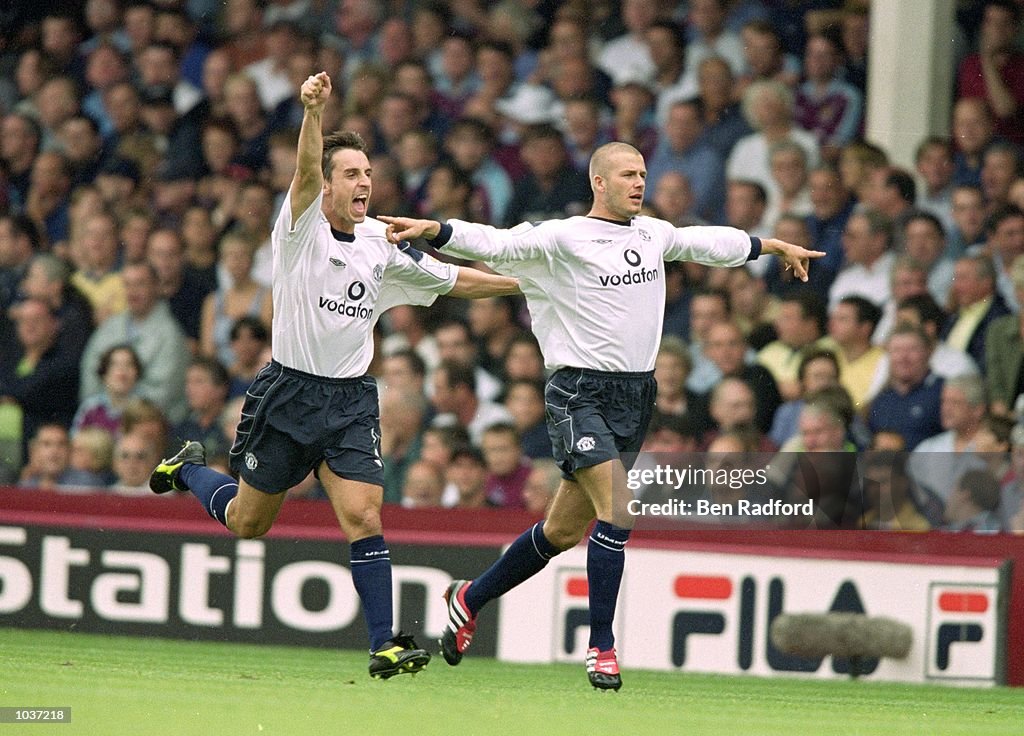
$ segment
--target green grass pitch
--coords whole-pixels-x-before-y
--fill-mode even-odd
[[[71,724],[0,724],[0,734],[76,736],[166,735],[229,736],[236,734],[294,735],[411,736],[438,734],[462,736],[556,736],[561,734],[680,735],[739,734],[754,736],[953,734],[1019,734],[1024,732],[1024,691],[1005,688],[985,690],[840,681],[822,682],[803,679],[735,677],[627,671],[621,693],[598,693],[587,685],[582,665],[510,665],[468,656],[458,668],[450,668],[438,655],[424,673],[379,682],[366,675],[367,656],[356,652],[216,643],[202,643],[0,628],[0,706],[72,707]]]

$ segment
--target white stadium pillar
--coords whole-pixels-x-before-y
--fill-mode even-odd
[[[915,147],[929,134],[948,134],[953,86],[955,82],[954,57],[954,20],[955,0],[872,0],[870,14],[869,68],[865,138],[886,150],[894,164],[913,170]]]

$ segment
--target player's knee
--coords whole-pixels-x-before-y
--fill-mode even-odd
[[[567,550],[577,545],[581,541],[586,530],[585,527],[579,528],[568,525],[560,524],[551,524],[550,521],[544,525],[543,530],[544,535],[551,544],[561,551]]]
[[[230,529],[239,537],[245,539],[251,539],[263,536],[269,529],[272,522],[257,516],[252,516],[236,515],[228,521],[230,521]]]
[[[380,518],[380,509],[372,505],[357,509],[344,511],[345,531],[351,537],[360,538],[380,534],[382,530]]]

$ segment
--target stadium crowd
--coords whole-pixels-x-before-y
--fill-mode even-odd
[[[294,173],[302,80],[323,69],[335,80],[323,127],[358,131],[373,150],[372,213],[460,219],[502,226],[587,212],[591,196],[586,164],[595,148],[613,139],[632,143],[647,157],[647,211],[680,226],[716,223],[826,251],[803,285],[769,257],[732,270],[666,263],[664,338],[656,365],[657,411],[645,449],[658,453],[752,454],[865,452],[858,477],[865,503],[852,525],[874,528],[1024,531],[1024,171],[1024,77],[1020,4],[1004,0],[963,4],[948,58],[956,70],[950,135],[921,140],[912,172],[891,164],[887,152],[863,138],[869,22],[867,2],[752,0],[499,0],[89,0],[13,11],[3,18],[0,53],[0,484],[147,494],[149,473],[167,451],[189,438],[204,442],[211,465],[224,468],[246,388],[271,354],[270,230]],[[380,318],[374,374],[381,384],[381,439],[386,501],[410,506],[511,507],[542,513],[559,481],[544,420],[544,365],[522,300],[510,297],[392,309]],[[646,501],[666,500],[672,490],[648,486],[637,492]],[[315,497],[320,491],[312,477],[290,493]]]

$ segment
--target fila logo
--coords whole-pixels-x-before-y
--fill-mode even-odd
[[[929,614],[928,650],[926,665],[926,677],[933,679],[975,679],[992,680],[996,674],[994,670],[997,618],[995,589],[986,585],[933,584],[930,591],[931,607]]]
[[[329,260],[331,264],[337,267],[344,268],[346,267],[346,263],[334,257],[330,257]]]

